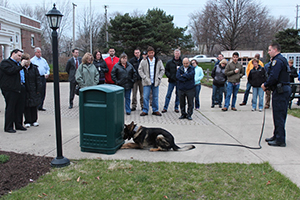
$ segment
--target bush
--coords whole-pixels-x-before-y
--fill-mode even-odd
[[[8,162],[10,157],[7,155],[5,155],[1,154],[0,157],[0,164]]]
[[[59,75],[59,81],[62,82],[67,82],[68,80],[68,73],[66,72],[60,72]],[[49,78],[48,76],[47,82],[53,82],[54,80],[54,78],[53,73],[50,73]]]

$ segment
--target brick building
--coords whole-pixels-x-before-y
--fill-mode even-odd
[[[18,48],[24,50],[25,53],[29,53],[32,56],[34,56],[34,47],[41,47],[41,36],[40,21],[31,18],[4,7],[0,6],[0,61],[9,57],[12,49]]]

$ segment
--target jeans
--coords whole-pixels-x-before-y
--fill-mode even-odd
[[[144,96],[143,103],[143,112],[148,113],[149,109],[149,101],[150,91],[152,91],[152,111],[154,112],[158,112],[158,98],[159,90],[159,86],[155,87],[153,83],[152,85],[146,86],[144,86],[143,91],[143,98]]]
[[[226,87],[222,86],[224,87],[219,87],[215,85],[213,85],[213,89],[212,100],[212,105],[214,105],[216,101],[219,104],[217,105],[222,105],[223,97],[224,88]]]
[[[131,113],[130,103],[131,99],[130,101],[131,91],[131,89],[125,89],[125,95],[124,93],[125,103],[125,109],[126,113]]]
[[[233,95],[232,100],[231,107],[234,108],[235,108],[235,106],[237,95],[239,88],[240,84],[234,85],[233,83],[229,82],[228,81],[227,88],[227,92],[226,96],[225,103],[224,107],[227,108],[229,107],[230,100],[231,96],[231,94]]]
[[[252,108],[255,109],[256,109],[257,105],[257,95],[259,98],[259,109],[263,109],[263,102],[264,92],[262,88],[260,87],[252,87],[253,92],[252,103]]]
[[[249,82],[247,82],[245,94],[244,92],[244,96],[243,103],[247,104],[249,93],[250,93],[251,85]]]
[[[201,83],[196,85],[195,86],[195,107],[196,109],[200,108],[200,103],[199,96],[201,89]]]
[[[178,110],[179,102],[178,92],[177,87],[177,83],[170,83],[169,81],[167,93],[165,98],[165,102],[164,109],[167,110],[168,110],[169,103],[172,95],[172,93],[174,89],[175,86],[175,94],[176,92],[175,101],[175,105],[174,109],[177,110]]]

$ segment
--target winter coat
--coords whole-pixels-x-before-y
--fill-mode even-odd
[[[248,77],[251,70],[253,69],[254,65],[252,63],[253,60],[250,60],[248,63],[246,70],[246,73],[247,77]],[[261,65],[259,66],[264,67],[264,65],[262,61],[260,59],[258,65]]]
[[[126,63],[126,69],[119,61],[113,68],[111,73],[111,77],[115,84],[120,86],[124,88],[125,89],[129,89],[133,88],[133,85],[137,78],[137,72],[129,62]]]
[[[3,90],[11,91],[20,93],[21,91],[21,87],[20,70],[22,70],[22,66],[20,65],[19,65],[10,58],[3,60],[0,64],[0,88]]]
[[[41,97],[42,83],[40,79],[40,75],[38,70],[38,66],[31,63],[29,67],[30,68],[24,69],[25,78],[26,96],[26,107],[37,107],[41,102]]]
[[[141,78],[139,74],[138,75],[138,71],[139,65],[143,58],[141,56],[138,60],[136,57],[134,57],[130,59],[129,62],[134,68],[136,70],[137,74],[137,80],[141,80]]]
[[[197,66],[194,68],[195,72],[195,78],[194,76],[195,85],[201,84],[201,81],[204,76],[203,69],[199,66]]]
[[[177,79],[176,81],[176,76],[177,70],[181,65],[182,67],[182,61],[180,57],[178,61],[173,57],[174,58],[170,60],[166,63],[165,72],[165,73],[168,78],[168,82],[172,83],[176,83]]]
[[[244,74],[244,69],[241,64],[237,62],[238,63],[231,62],[227,64],[225,68],[225,75],[227,76],[228,82],[235,83],[239,83],[240,81],[240,80]],[[235,73],[235,69],[239,69],[239,72],[237,73]]]
[[[76,65],[74,57],[71,57],[67,62],[67,64],[65,70],[68,74],[68,81],[74,83],[75,83],[75,77],[76,69]],[[80,65],[82,60],[82,58],[78,57],[78,65]]]
[[[290,66],[290,82],[293,83],[294,83],[294,78],[297,78],[298,77],[297,70],[296,68],[292,66],[291,68]]]
[[[218,87],[223,87],[225,83],[227,80],[227,76],[225,74],[225,67],[223,67],[220,65],[216,65],[212,71],[211,76],[213,79],[213,85],[214,85]]]
[[[177,88],[184,91],[192,89],[195,87],[195,83],[194,79],[195,75],[195,71],[194,67],[190,65],[187,69],[186,73],[184,70],[184,66],[182,66],[178,69],[176,74],[177,84]]]
[[[143,86],[149,86],[153,83],[151,83],[150,72],[150,64],[148,58],[147,56],[147,58],[142,60],[139,67],[138,72],[142,79],[142,82]],[[155,57],[154,76],[154,85],[155,87],[159,86],[162,78],[165,72],[165,69],[161,60],[156,57]]]
[[[251,85],[253,87],[261,87],[261,86],[267,79],[267,75],[265,69],[262,67],[260,66],[256,69],[257,68],[253,68],[250,72],[248,77],[248,81]]]
[[[93,63],[97,69],[99,74],[99,82],[100,80],[103,81],[105,80],[105,73],[107,73],[109,71],[105,61],[102,59],[100,60],[94,60]]]
[[[119,58],[115,56],[114,58],[113,56],[113,63],[112,61],[110,56],[104,59],[106,60],[104,60],[106,63],[109,71],[107,72],[109,73],[105,73],[105,79],[106,83],[110,84],[114,84],[113,80],[111,78],[111,72],[115,64],[117,64],[119,62]]]
[[[95,66],[94,64],[82,64],[84,63],[80,64],[76,72],[75,77],[76,81],[78,84],[80,88],[86,87],[89,86],[97,85],[99,81],[99,75],[98,71]]]

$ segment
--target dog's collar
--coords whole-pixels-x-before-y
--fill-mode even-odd
[[[139,128],[139,126],[134,126],[136,127],[132,130],[135,132],[137,132]]]

